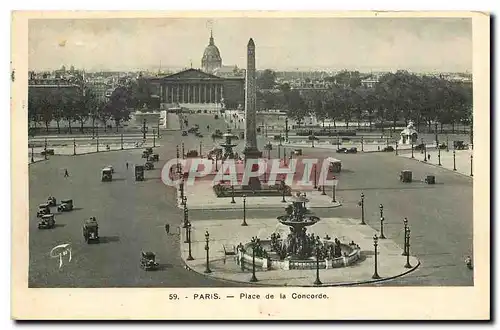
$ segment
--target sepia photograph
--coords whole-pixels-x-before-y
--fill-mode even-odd
[[[445,288],[471,290],[470,302],[485,300],[477,315],[489,314],[489,52],[489,15],[478,13],[430,14],[301,14],[246,12],[133,14],[41,12],[17,12],[12,18],[20,33],[18,57],[13,52],[12,79],[17,101],[12,104],[13,120],[13,171],[17,171],[20,195],[14,203],[13,256],[19,253],[17,271],[24,291],[42,289],[46,292],[100,289],[163,289],[166,301],[221,301],[225,304],[269,298],[265,293],[275,289],[276,299],[318,303],[355,292],[358,297],[371,288],[379,290]],[[392,292],[392,296],[406,301],[412,294]],[[471,297],[481,287],[481,299]]]

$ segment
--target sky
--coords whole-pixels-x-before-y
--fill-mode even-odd
[[[29,70],[51,70],[59,68],[63,65],[89,71],[106,70],[157,70],[160,66],[165,69],[189,67],[200,68],[203,51],[208,44],[211,28],[224,64],[244,68],[246,64],[246,46],[250,36],[255,40],[257,69],[292,70],[347,70],[374,71],[404,69],[412,71],[435,71],[472,72],[472,22],[470,18],[215,18],[148,18],[144,19],[31,19],[29,23]]]

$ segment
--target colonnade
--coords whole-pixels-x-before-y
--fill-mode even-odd
[[[223,96],[223,88],[222,84],[208,83],[169,83],[161,86],[162,103],[220,103]]]

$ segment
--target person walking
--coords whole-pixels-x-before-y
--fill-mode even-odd
[[[128,162],[126,162],[126,168],[128,171],[129,166]]]
[[[167,224],[165,226],[166,233],[169,234],[170,232],[170,226],[171,225]]]
[[[65,177],[69,177],[69,174],[67,169],[65,169],[64,177],[67,178]]]

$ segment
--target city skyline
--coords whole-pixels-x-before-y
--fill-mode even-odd
[[[219,49],[224,64],[245,68],[246,44],[251,36],[256,42],[257,66],[259,70],[270,68],[277,71],[312,70],[325,70],[394,71],[400,69],[418,72],[428,71],[461,72],[472,71],[472,19],[454,18],[220,18],[216,19],[198,18],[159,18],[155,19],[50,19],[31,20],[29,24],[29,70],[57,70],[64,64],[68,69],[70,65],[90,71],[126,71],[189,68],[200,68],[203,51],[208,44],[211,28],[214,34],[215,44]]]

